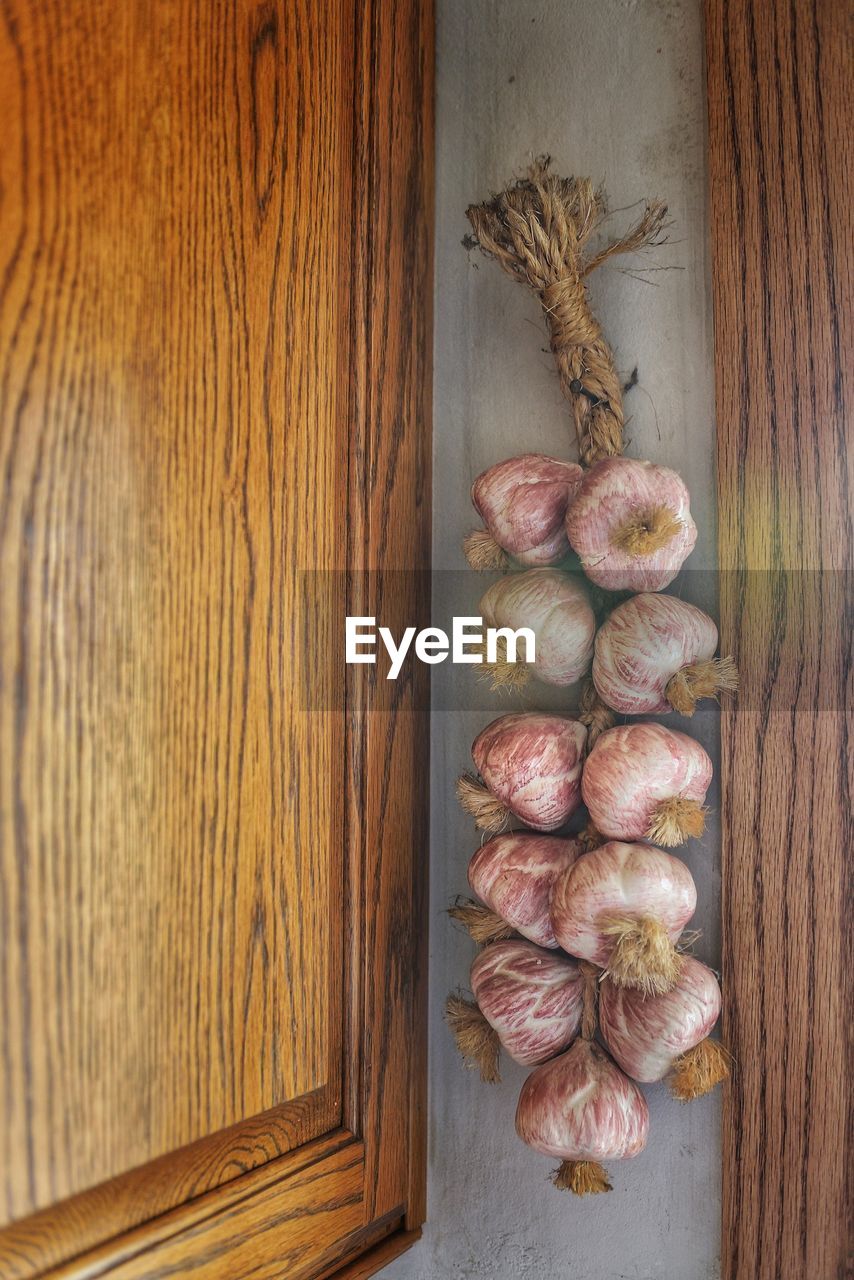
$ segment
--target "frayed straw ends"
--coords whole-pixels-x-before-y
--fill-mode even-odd
[[[508,808],[489,791],[487,787],[469,774],[464,774],[457,780],[456,787],[457,798],[464,811],[473,817],[478,828],[496,835],[506,827],[510,816]]]
[[[707,1094],[730,1075],[731,1054],[718,1042],[707,1038],[680,1056],[676,1061],[668,1077],[668,1083],[672,1096],[681,1102],[687,1102]]]
[[[448,915],[454,920],[462,925],[477,944],[484,945],[497,941],[503,941],[517,936],[516,931],[499,916],[484,905],[465,899],[460,899],[448,909]]]
[[[605,935],[614,938],[614,945],[605,973],[616,986],[638,989],[648,995],[662,995],[671,990],[677,981],[682,967],[682,960],[663,925],[656,919],[645,917],[641,918],[623,918],[612,920],[602,929]]]
[[[484,530],[474,530],[467,535],[463,544],[464,553],[468,563],[473,569],[480,571],[506,571],[510,563],[510,559],[491,534]]]
[[[732,693],[737,691],[739,680],[737,665],[731,656],[694,663],[682,668],[667,683],[665,695],[671,706],[679,713],[689,717],[693,715],[697,702],[704,698],[717,698],[721,692]]]
[[[600,1164],[590,1161],[567,1161],[562,1163],[553,1175],[553,1183],[558,1189],[570,1191],[579,1196],[609,1192],[613,1189],[605,1170]]]
[[[668,848],[680,845],[688,838],[701,836],[705,829],[705,816],[707,811],[698,801],[678,796],[661,801],[656,808],[652,822],[646,834],[649,839],[655,843]]]
[[[682,521],[667,508],[662,506],[653,508],[648,512],[638,515],[615,531],[612,538],[613,544],[630,555],[637,557],[651,555],[669,545],[682,529]]]
[[[475,1003],[464,999],[458,995],[450,994],[446,1002],[445,1016],[458,1049],[468,1068],[479,1071],[481,1079],[487,1083],[498,1083],[500,1079],[499,1064],[500,1042],[497,1034],[487,1021]]]

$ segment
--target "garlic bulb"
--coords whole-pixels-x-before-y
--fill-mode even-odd
[[[555,879],[574,862],[580,851],[576,840],[525,832],[508,832],[494,837],[481,846],[469,861],[468,878],[472,891],[492,911],[520,934],[539,946],[552,949],[557,947],[550,915],[550,898]]]
[[[528,454],[505,460],[482,473],[474,482],[471,492],[472,501],[487,529],[473,532],[466,540],[464,548],[469,564],[478,569],[506,568],[508,555],[529,566],[546,566],[559,563],[569,552],[565,526],[566,511],[581,483],[584,473],[579,465],[536,454]]]
[[[552,924],[560,948],[605,970],[616,985],[635,987],[650,994],[671,990],[682,968],[682,958],[673,946],[696,908],[696,889],[690,871],[679,859],[651,846],[611,841],[581,856],[555,881],[551,903]]]
[[[675,597],[643,592],[614,608],[596,635],[592,675],[599,697],[612,709],[626,715],[659,714],[673,709],[690,716],[700,698],[716,696],[720,691],[733,691],[737,686],[737,672],[732,658],[714,659],[718,638],[717,625],[700,609]]]
[[[497,832],[507,825],[511,815],[537,831],[552,831],[563,825],[580,804],[580,782],[586,730],[578,721],[544,713],[528,712],[505,715],[493,721],[477,736],[472,748],[472,757],[484,783],[463,776],[457,783],[457,794],[463,808],[473,816],[481,829]]]
[[[689,494],[681,478],[668,468],[623,457],[606,458],[589,469],[567,514],[567,537],[591,580],[607,590],[660,591],[672,581],[696,543],[697,531],[689,510]]]
[[[564,1050],[578,1034],[582,1009],[582,985],[578,964],[567,956],[546,952],[524,939],[493,943],[476,956],[471,968],[470,983],[480,1011],[496,1032],[504,1048],[514,1060],[524,1065],[542,1063]]]
[[[594,826],[607,837],[629,841],[646,838],[668,847],[676,846],[689,837],[703,834],[705,820],[702,804],[712,779],[713,767],[709,756],[698,742],[684,734],[655,723],[644,723],[616,726],[600,735],[585,762],[582,784],[582,795]]]
[[[498,661],[483,668],[496,685],[520,685],[526,682],[531,672],[544,682],[559,686],[570,685],[579,680],[589,668],[592,656],[596,624],[587,589],[579,577],[552,569],[535,569],[499,578],[485,591],[478,608],[487,627],[530,628],[535,635],[535,657],[533,663],[518,660],[512,664],[506,661],[506,645],[500,653]]]
[[[556,1184],[580,1192],[611,1190],[603,1171],[593,1162],[634,1157],[645,1147],[648,1130],[648,1108],[642,1093],[596,1042],[578,1038],[567,1052],[533,1071],[521,1089],[516,1114],[516,1130],[521,1139],[536,1150],[564,1161],[556,1177]]]
[[[620,987],[605,978],[600,985],[599,1014],[601,1032],[612,1055],[626,1073],[640,1082],[657,1082],[670,1072],[680,1057],[700,1044],[708,1035],[718,1020],[721,1006],[721,995],[716,977],[708,967],[690,956],[684,956],[680,975],[673,988],[665,994],[644,997],[639,991]]]

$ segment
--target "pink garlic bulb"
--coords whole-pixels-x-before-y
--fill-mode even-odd
[[[551,902],[552,925],[560,948],[609,972],[615,984],[636,987],[649,993],[668,991],[675,984],[683,962],[674,945],[696,908],[696,889],[689,869],[678,859],[650,845],[611,841],[579,857],[555,882]]]
[[[542,1063],[564,1050],[578,1034],[582,1011],[582,983],[578,964],[568,957],[544,951],[528,941],[509,940],[491,944],[479,953],[472,964],[470,980],[472,991],[481,1013],[497,1034],[503,1047],[514,1060],[524,1065]]]
[[[472,757],[484,783],[463,776],[457,783],[457,793],[462,805],[482,829],[497,832],[506,826],[511,815],[537,831],[552,831],[563,825],[580,804],[580,782],[586,730],[578,721],[544,713],[528,712],[507,714],[493,721],[477,736],[472,748]]]
[[[516,1130],[521,1139],[536,1150],[565,1161],[595,1161],[633,1157],[644,1149],[648,1131],[648,1108],[642,1093],[596,1042],[578,1038],[565,1053],[533,1071],[522,1087],[516,1114]]]
[[[471,492],[472,501],[486,527],[486,531],[475,531],[466,539],[465,552],[472,567],[480,569],[505,568],[508,555],[528,566],[546,566],[556,564],[569,552],[565,526],[566,512],[580,485],[584,474],[579,465],[536,454],[527,454],[505,460],[483,472],[474,482]]]
[[[593,824],[601,834],[614,839],[632,840],[648,838],[669,848],[680,844],[688,837],[702,835],[705,820],[702,804],[712,779],[713,767],[710,758],[701,745],[689,736],[658,724],[645,722],[618,726],[601,733],[586,760],[582,781],[582,794]]]
[[[585,585],[578,577],[553,569],[534,569],[503,577],[492,583],[480,600],[479,611],[487,627],[530,628],[535,635],[535,657],[533,663],[518,660],[511,664],[502,659],[486,667],[496,685],[524,682],[531,671],[541,680],[552,685],[565,686],[576,682],[588,671],[592,657],[596,622]]]
[[[479,848],[469,862],[468,879],[473,893],[497,915],[524,937],[542,947],[557,948],[550,915],[551,892],[555,881],[579,856],[580,848],[576,840],[524,832],[507,832],[493,837]]]
[[[670,991],[661,995],[644,997],[639,991],[617,986],[606,978],[600,983],[599,1015],[601,1032],[613,1057],[628,1075],[641,1082],[659,1081],[672,1069],[678,1058],[696,1046],[707,1037],[717,1022],[721,1007],[721,993],[715,974],[704,963],[685,955],[678,979]]]
[[[567,514],[567,536],[588,577],[606,590],[659,591],[671,583],[696,542],[697,530],[689,510],[689,493],[680,477],[668,468],[623,457],[615,457],[602,460],[588,471]]]
[[[701,609],[671,596],[643,592],[614,608],[596,635],[592,675],[599,697],[612,709],[626,715],[657,714],[675,710],[690,716],[699,698],[713,696],[722,690],[733,691],[737,684],[737,673],[732,658],[714,659],[718,638],[717,626]]]

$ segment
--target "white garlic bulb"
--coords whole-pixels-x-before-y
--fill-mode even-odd
[[[687,716],[692,714],[698,700],[737,688],[737,672],[732,658],[717,659],[718,630],[713,620],[697,607],[671,596],[644,592],[615,607],[596,634],[592,676],[599,696],[606,705],[625,715],[660,714],[674,709]]]
[[[567,536],[588,577],[606,590],[659,591],[671,583],[696,543],[697,529],[690,514],[688,490],[679,476],[668,468],[623,457],[610,457],[591,467],[567,513]]]

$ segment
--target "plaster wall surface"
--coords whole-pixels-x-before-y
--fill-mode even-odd
[[[626,377],[637,367],[638,385],[627,394],[629,454],[668,463],[686,478],[700,535],[696,551],[673,590],[715,612],[715,541],[713,359],[708,275],[702,20],[700,0],[438,0],[436,183],[434,558],[438,569],[463,570],[460,542],[473,523],[469,486],[481,469],[513,453],[533,450],[573,458],[572,422],[561,398],[538,304],[494,265],[463,246],[466,207],[522,172],[534,154],[548,152],[559,170],[604,181],[612,214],[605,232],[625,228],[649,195],[666,199],[672,215],[671,243],[633,259],[618,259],[589,278],[592,303]],[[539,1280],[544,1277],[582,1277],[586,1280],[709,1280],[719,1274],[720,1097],[679,1106],[660,1085],[645,1088],[651,1112],[650,1142],[640,1158],[611,1166],[614,1193],[580,1200],[551,1188],[551,1161],[524,1147],[514,1135],[513,1114],[525,1071],[503,1058],[501,1084],[490,1088],[462,1067],[442,1018],[445,994],[466,981],[474,945],[444,914],[449,900],[466,889],[466,865],[479,837],[454,801],[453,780],[469,763],[470,742],[490,718],[525,703],[473,690],[472,671],[444,664],[433,669],[430,1021],[429,1219],[421,1243],[382,1272],[386,1280]],[[713,818],[705,837],[683,852],[699,886],[697,954],[717,968],[719,943],[719,832]],[[471,614],[487,580],[461,573],[440,578],[448,610]],[[713,707],[674,725],[696,734],[718,762],[717,718]],[[538,688],[527,705],[569,707],[567,700]]]

